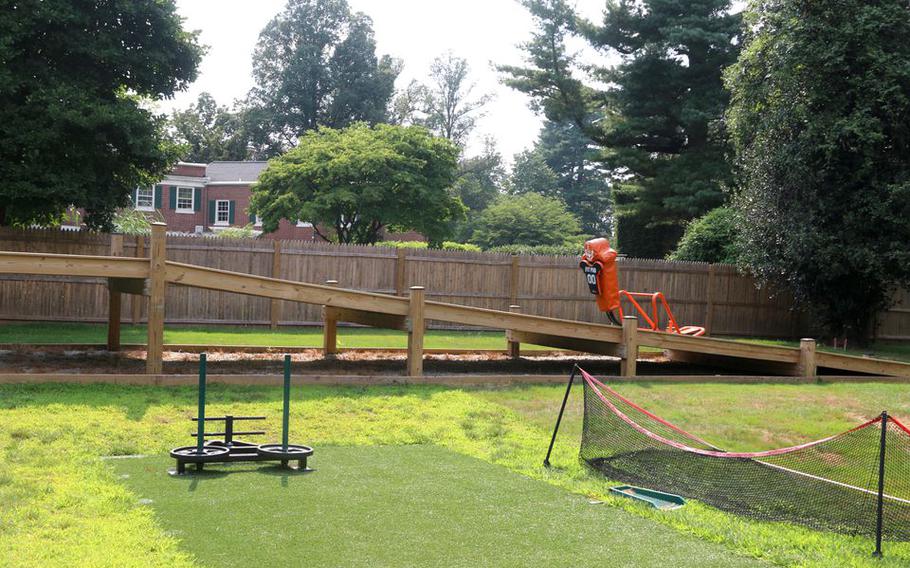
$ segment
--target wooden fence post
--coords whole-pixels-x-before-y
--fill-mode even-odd
[[[273,259],[271,275],[272,278],[280,278],[281,268],[281,244],[279,240],[273,240]],[[272,299],[270,302],[270,329],[275,330],[278,328],[281,308],[280,300]]]
[[[407,371],[408,376],[415,377],[423,376],[423,351],[425,327],[424,312],[425,292],[423,286],[411,286],[410,293],[408,315],[408,338]]]
[[[406,261],[407,263],[406,250],[403,248],[398,248],[397,253],[395,267],[395,285],[396,295],[403,296],[404,294],[406,283]]]
[[[331,359],[335,357],[337,353],[337,320],[335,316],[335,308],[331,306],[323,306],[322,311],[324,328],[323,333],[323,346],[324,358]],[[325,285],[335,287],[338,285],[338,280],[327,280]]]
[[[517,359],[520,357],[520,342],[513,340],[512,331],[507,329],[505,333],[507,345],[507,353],[510,358]],[[514,313],[521,313],[520,305],[509,305],[509,312]]]
[[[152,223],[152,230],[150,252],[150,294],[148,304],[148,331],[146,365],[146,373],[151,374],[158,374],[162,373],[163,339],[165,311],[166,273],[166,224],[160,222]]]
[[[139,324],[141,317],[141,310],[144,297],[136,295],[131,295],[130,299],[131,307],[131,320],[133,324]],[[135,258],[145,258],[145,237],[139,234],[136,238],[136,247]]]
[[[520,256],[514,253],[511,258],[509,294],[509,302],[511,306],[517,304],[520,273]]]
[[[638,338],[638,322],[636,316],[624,316],[622,324],[622,336],[621,363],[620,375],[624,377],[634,377],[637,373],[637,359],[639,351]]]
[[[107,347],[108,351],[119,351],[121,338],[121,316],[122,294],[114,288],[113,283],[109,278],[108,283],[109,300],[108,311],[108,328]],[[110,256],[123,256],[123,234],[112,234],[110,244]]]
[[[712,330],[714,313],[714,293],[716,273],[715,266],[713,263],[709,265],[708,274],[706,308],[704,323],[704,327],[706,331],[705,335],[710,335]]]
[[[799,376],[809,378],[817,378],[816,343],[814,339],[808,338],[802,338],[800,342],[800,354],[798,366],[798,370]]]

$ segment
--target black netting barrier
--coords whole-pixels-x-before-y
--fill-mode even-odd
[[[696,499],[722,510],[763,520],[791,522],[822,530],[854,535],[876,537],[883,418],[879,417],[849,431],[819,441],[784,449],[751,453],[725,452],[648,412],[582,371],[584,382],[584,422],[580,458],[610,479]],[[882,506],[882,537],[887,540],[910,540],[910,431],[889,416],[886,420]]]

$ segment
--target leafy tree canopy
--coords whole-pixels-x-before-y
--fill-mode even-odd
[[[166,141],[165,120],[149,111],[143,101],[171,96],[194,80],[202,52],[195,33],[183,31],[173,0],[150,2],[73,2],[69,0],[24,0],[0,10],[0,178],[0,225],[56,222],[70,205],[85,209],[88,226],[110,230],[116,209],[127,205],[132,191],[138,186],[152,183],[167,171],[177,157],[177,148]]]
[[[910,9],[903,0],[885,0],[871,3],[861,0],[755,0],[747,11],[748,32],[741,57],[725,76],[733,98],[727,115],[742,175],[733,204],[743,220],[741,232],[745,264],[764,281],[786,286],[809,305],[829,333],[857,338],[867,337],[872,316],[888,305],[896,285],[910,283],[910,120],[910,38]]]
[[[478,215],[474,223],[474,229],[471,241],[485,249],[506,245],[560,245],[577,240],[580,229],[578,221],[567,209],[561,200],[533,193],[516,196],[503,197]]]
[[[640,219],[632,225],[658,232],[701,214],[723,202],[723,187],[729,184],[730,171],[725,158],[725,146],[720,124],[728,97],[721,81],[722,70],[735,60],[741,23],[738,15],[730,14],[731,0],[704,0],[682,3],[677,0],[609,0],[601,26],[577,18],[566,0],[523,0],[538,26],[531,40],[523,45],[529,67],[501,66],[507,84],[530,95],[538,109],[555,122],[573,121],[604,149],[602,159],[611,172],[618,214]],[[566,47],[568,39],[580,36],[600,52],[619,55],[622,61],[614,67],[582,66]]]
[[[196,102],[185,110],[175,112],[171,118],[171,127],[175,141],[186,148],[183,159],[190,162],[207,163],[218,160],[244,160],[249,157],[248,142],[242,113],[232,111],[226,107],[218,105],[214,98],[207,92],[202,92]]]
[[[558,195],[558,179],[556,174],[546,162],[542,153],[539,149],[535,148],[521,152],[515,156],[511,174],[506,188],[509,193],[515,195],[534,193],[552,197]]]
[[[400,71],[400,62],[386,55],[377,57],[371,18],[360,12],[352,13],[346,0],[289,0],[283,12],[277,15],[262,31],[255,49],[253,74],[256,84],[248,99],[248,105],[262,128],[254,137],[259,145],[274,153],[292,147],[303,133],[321,126],[340,129],[356,122],[378,123],[386,121],[396,79]]]
[[[671,260],[692,261],[715,263],[738,264],[740,257],[740,253],[737,241],[737,231],[738,225],[736,213],[733,209],[722,207],[713,210],[701,217],[689,223],[675,250],[667,258]]]
[[[262,220],[265,232],[276,230],[280,219],[303,219],[313,222],[319,232],[321,226],[331,227],[334,233],[327,235],[320,233],[324,238],[344,243],[372,244],[381,238],[383,229],[414,230],[426,236],[432,245],[442,241],[452,221],[464,216],[464,205],[448,191],[456,176],[458,149],[448,141],[431,136],[423,127],[405,127],[379,124],[373,127],[360,123],[344,129],[323,128],[303,134],[298,146],[279,158],[272,160],[253,190],[251,207]]]

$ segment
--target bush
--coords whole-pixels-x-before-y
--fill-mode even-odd
[[[583,250],[583,241],[576,243],[569,243],[562,245],[504,245],[487,249],[487,252],[534,255],[580,256]]]
[[[214,233],[213,236],[217,238],[232,239],[238,239],[253,238],[255,235],[252,223],[242,227],[230,227]]]
[[[579,222],[560,199],[547,197],[533,193],[516,196],[501,197],[492,205],[478,215],[474,221],[474,231],[470,241],[486,249],[507,245],[523,245],[527,246],[546,245],[562,245],[576,241],[581,230]]]
[[[694,261],[735,264],[738,262],[740,253],[736,240],[737,236],[737,216],[732,209],[721,207],[713,210],[701,217],[690,222],[675,250],[668,255],[668,260]]]
[[[118,209],[113,220],[114,232],[126,235],[151,235],[151,222],[163,222],[164,218],[159,211],[147,213],[131,208]]]
[[[461,243],[449,241],[444,241],[442,244],[442,250],[452,250],[474,252],[479,252],[483,250],[477,245],[466,243]]]
[[[380,241],[375,243],[375,246],[394,248],[423,249],[428,248],[428,243],[419,241]]]

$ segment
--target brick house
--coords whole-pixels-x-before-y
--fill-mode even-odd
[[[217,161],[209,164],[202,164],[181,162],[159,183],[154,186],[135,190],[132,200],[136,209],[149,212],[158,211],[167,223],[169,231],[181,233],[204,233],[217,232],[230,227],[239,228],[251,224],[257,232],[261,227],[255,216],[249,213],[251,188],[267,165],[266,161]],[[262,237],[276,239],[316,240],[312,224],[307,222],[282,220],[277,230]]]

